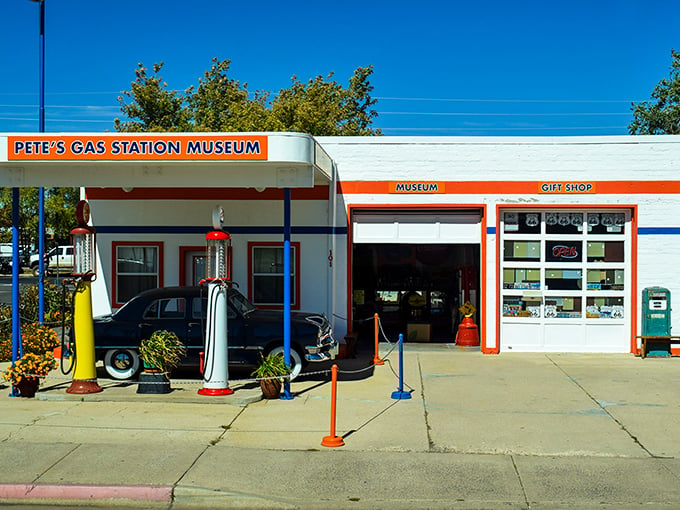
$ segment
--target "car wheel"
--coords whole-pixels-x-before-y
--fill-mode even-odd
[[[38,277],[39,275],[39,266],[34,266],[32,269],[32,273],[34,277]]]
[[[104,367],[108,375],[117,380],[125,380],[134,377],[138,372],[141,365],[139,356],[136,351],[128,349],[111,349],[106,352],[104,359]]]
[[[303,366],[303,361],[301,356],[296,349],[291,347],[290,352],[291,370],[290,381],[294,380],[301,373]],[[267,354],[284,354],[284,346],[278,346],[269,351]]]

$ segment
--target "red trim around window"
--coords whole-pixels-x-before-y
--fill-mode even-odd
[[[259,307],[257,308],[283,310],[283,304],[279,305],[264,305],[253,302],[253,298],[253,247],[284,247],[284,242],[248,242],[248,299]],[[295,248],[295,258],[294,262],[295,272],[294,276],[295,294],[295,298],[293,303],[291,303],[291,309],[300,310],[300,242],[291,242],[291,247]]]
[[[162,242],[140,241],[113,241],[111,246],[112,254],[112,294],[111,298],[112,308],[120,308],[125,302],[118,302],[117,287],[117,248],[126,246],[145,247],[143,246],[153,247],[157,247],[158,251],[158,287],[163,287],[164,281],[164,253],[163,251],[164,243]]]

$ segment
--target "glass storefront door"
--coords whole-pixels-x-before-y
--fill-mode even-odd
[[[630,259],[630,211],[609,209],[550,209],[538,210],[506,209],[500,211],[501,287],[500,291],[501,351],[594,352],[629,352],[629,334],[631,278]]]

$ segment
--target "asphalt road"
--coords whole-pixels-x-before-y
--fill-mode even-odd
[[[12,279],[11,275],[4,274],[0,276],[0,303],[11,304],[12,294]],[[26,285],[37,284],[38,279],[30,274],[22,274],[20,277],[20,285]],[[63,274],[61,277],[53,276],[48,277],[47,280],[55,284],[57,284],[63,278]]]

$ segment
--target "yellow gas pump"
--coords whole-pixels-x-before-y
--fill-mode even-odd
[[[94,228],[87,225],[90,218],[89,205],[84,199],[77,204],[76,213],[78,224],[71,232],[74,249],[74,266],[72,274],[75,285],[72,335],[76,339],[71,348],[71,355],[75,357],[72,384],[65,392],[75,394],[84,394],[100,392],[102,388],[97,384],[95,351],[94,344],[94,329],[92,308],[91,283],[96,277],[96,232]]]

